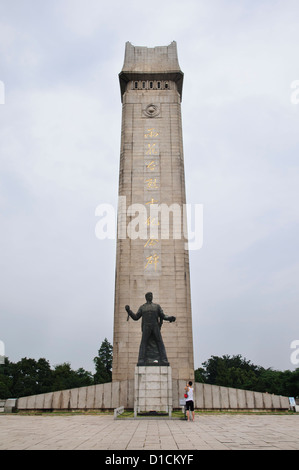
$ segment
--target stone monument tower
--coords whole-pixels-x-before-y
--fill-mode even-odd
[[[133,379],[141,337],[141,322],[129,320],[125,308],[128,303],[134,312],[145,302],[144,297],[147,292],[151,292],[155,302],[161,306],[165,315],[175,317],[176,321],[164,325],[161,329],[169,363],[172,369],[172,379],[194,379],[193,345],[189,269],[189,255],[184,226],[185,185],[181,114],[183,75],[178,62],[176,41],[168,46],[150,48],[133,46],[130,42],[126,43],[124,65],[119,75],[122,104],[122,122],[119,177],[119,195],[115,290],[113,357],[112,377],[114,381]]]

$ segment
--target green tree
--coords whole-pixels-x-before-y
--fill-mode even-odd
[[[98,356],[94,357],[94,362],[96,371],[94,375],[94,381],[96,384],[110,382],[112,381],[112,367],[113,351],[113,347],[109,342],[106,337],[101,345],[100,349],[98,351]]]
[[[284,375],[284,391],[283,395],[289,396],[292,397],[299,397],[299,368],[297,368],[292,372],[288,370],[283,373]]]
[[[3,399],[11,398],[12,396],[12,383],[11,368],[11,364],[7,357],[6,359],[5,357],[5,363],[0,365],[0,398]]]
[[[86,371],[82,368],[80,368],[76,371],[72,370],[70,363],[65,363],[54,366],[52,385],[51,387],[52,391],[58,390],[62,390],[80,387],[92,385],[93,383],[93,377],[91,373]]]
[[[34,359],[24,357],[16,363],[10,364],[10,375],[12,380],[11,389],[11,393],[16,397],[32,395],[46,392],[51,384],[51,370],[49,362],[46,359],[42,358],[37,361]]]
[[[203,363],[205,371],[203,374],[204,378],[207,383],[237,388],[246,388],[250,387],[256,378],[259,368],[239,355],[231,356],[225,355],[221,357],[213,356],[207,361]]]
[[[200,383],[205,383],[205,369],[203,368],[199,368],[194,371],[195,378],[195,382]]]
[[[292,372],[288,370],[284,371],[273,370],[272,368],[266,369],[260,366],[255,365],[248,361],[240,355],[231,356],[225,355],[221,357],[213,356],[201,365],[204,367],[195,371],[196,382],[199,378],[206,383],[229,387],[272,393],[279,395],[299,397],[299,368]]]
[[[76,383],[77,383],[76,387],[80,387],[93,385],[94,382],[92,373],[85,370],[86,369],[80,368],[79,369],[75,371]]]

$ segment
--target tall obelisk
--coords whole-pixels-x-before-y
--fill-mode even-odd
[[[119,75],[122,104],[122,122],[119,179],[118,231],[116,259],[113,359],[112,376],[114,381],[132,379],[137,361],[141,335],[141,322],[127,321],[125,305],[129,304],[132,310],[136,313],[140,305],[145,303],[145,294],[149,291],[153,293],[153,302],[160,304],[165,314],[176,317],[176,322],[162,326],[161,331],[172,372],[173,379],[182,379],[187,380],[194,377],[193,347],[189,263],[189,254],[183,232],[183,208],[186,203],[181,114],[181,107],[183,75],[178,62],[176,41],[167,46],[150,48],[133,46],[130,42],[126,43],[124,65]],[[158,207],[166,209],[153,216],[150,210]],[[165,223],[167,210],[169,210],[169,226]],[[142,214],[142,208],[148,212]]]

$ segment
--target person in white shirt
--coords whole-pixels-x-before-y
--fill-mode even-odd
[[[186,394],[189,396],[186,398],[186,402],[187,420],[190,421],[191,419],[190,412],[192,412],[192,421],[194,421],[194,415],[195,417],[194,408],[194,398],[193,393],[194,391],[192,385],[192,381],[189,381],[186,386],[185,388]]]

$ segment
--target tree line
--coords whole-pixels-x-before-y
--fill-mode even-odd
[[[15,398],[54,391],[80,387],[109,382],[112,380],[112,366],[113,348],[106,337],[101,345],[97,355],[93,360],[95,367],[95,373],[93,374],[81,368],[73,371],[69,363],[62,363],[51,368],[49,361],[43,358],[37,360],[24,357],[15,364],[5,357],[5,364],[0,366],[0,399]],[[225,355],[221,357],[213,356],[201,365],[203,366],[195,370],[195,382],[224,386],[293,397],[299,397],[299,368],[293,371],[288,370],[282,371],[264,368],[253,364],[240,355],[231,356]]]
[[[0,366],[0,399],[17,398],[24,396],[34,395],[54,391],[80,387],[109,382],[112,380],[112,346],[106,337],[101,345],[97,355],[93,360],[95,367],[95,373],[93,374],[81,368],[77,370],[72,369],[70,363],[66,362],[55,366],[51,368],[49,361],[43,358],[37,360],[26,357],[15,363],[6,358],[4,364]]]
[[[195,370],[195,381],[215,385],[269,393],[279,395],[293,397],[299,397],[299,367],[293,371],[287,370],[283,371],[275,370],[271,368],[265,368],[253,364],[240,355],[229,356],[228,354],[221,357],[213,356],[201,365],[204,367]]]

